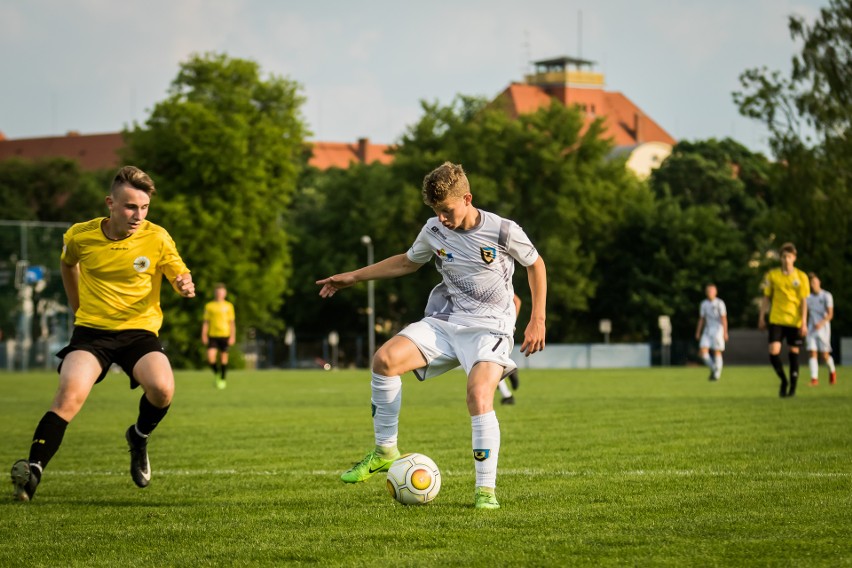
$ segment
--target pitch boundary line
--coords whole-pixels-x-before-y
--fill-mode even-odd
[[[607,478],[628,477],[646,478],[659,477],[677,477],[714,478],[729,477],[802,479],[815,478],[852,478],[852,472],[804,471],[733,471],[677,469],[665,470],[629,470],[612,472],[584,470],[577,471],[563,470],[525,469],[499,469],[498,476],[549,477],[603,477]],[[154,466],[153,471],[154,475],[171,476],[229,476],[233,475],[262,477],[285,476],[338,476],[342,470],[248,470],[226,469],[158,469]],[[98,470],[60,470],[49,470],[49,476],[83,477],[100,476],[104,477],[128,475],[128,471]],[[458,477],[470,475],[472,470],[448,470],[441,473],[446,477]]]

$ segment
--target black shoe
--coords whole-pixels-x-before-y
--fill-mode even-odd
[[[779,396],[782,398],[787,397],[787,393],[788,383],[784,380],[781,384],[779,392]]]
[[[14,488],[14,494],[15,500],[22,501],[30,501],[33,497],[40,480],[39,475],[34,475],[28,461],[26,460],[19,460],[12,465],[11,473],[11,477]]]
[[[506,397],[502,398],[501,403],[503,405],[515,405],[515,400],[513,396],[508,396],[510,397]]]
[[[147,451],[147,438],[141,438],[133,432],[135,426],[131,425],[126,432],[126,439],[130,448],[131,460],[130,470],[131,476],[135,484],[141,488],[147,487],[150,481],[151,475],[151,471]]]
[[[710,381],[714,381],[719,380],[715,377],[715,373],[711,368],[708,380]]]
[[[519,379],[517,371],[513,371],[508,377],[513,391],[518,389],[519,383]]]

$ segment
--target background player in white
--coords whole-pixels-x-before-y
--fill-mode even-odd
[[[530,321],[525,330],[521,351],[528,356],[545,347],[546,268],[543,261],[525,233],[516,223],[473,206],[469,183],[461,166],[446,162],[424,177],[422,193],[424,201],[437,215],[428,220],[407,253],[396,255],[372,265],[317,281],[322,298],[331,297],[339,290],[367,280],[397,277],[414,272],[433,258],[443,281],[430,292],[425,318],[405,328],[377,351],[372,362],[371,398],[376,447],[340,477],[346,483],[362,482],[380,471],[386,471],[400,455],[397,446],[398,423],[401,404],[401,375],[412,370],[420,380],[434,377],[461,365],[467,374],[467,407],[471,417],[473,454],[476,474],[475,507],[479,509],[499,509],[495,493],[500,437],[499,423],[493,408],[494,393],[500,380],[516,367],[509,356],[512,350],[515,319],[512,278],[516,261],[526,268],[532,297]]]
[[[836,368],[831,352],[831,329],[830,322],[833,318],[834,312],[833,295],[829,292],[821,288],[821,281],[815,273],[811,272],[809,276],[811,288],[811,294],[806,298],[808,313],[808,332],[806,338],[806,346],[809,353],[809,364],[811,375],[810,386],[818,386],[818,352],[822,357],[830,371],[830,385],[836,384]]]
[[[696,338],[699,342],[699,355],[710,369],[710,375],[709,380],[714,381],[719,380],[723,366],[723,353],[725,349],[725,344],[728,339],[728,326],[726,306],[723,300],[717,297],[717,286],[710,282],[705,288],[706,299],[700,305],[700,315],[696,330]],[[711,350],[713,354],[711,359]]]

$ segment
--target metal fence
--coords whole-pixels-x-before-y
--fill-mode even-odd
[[[30,221],[0,220],[0,330],[2,342],[0,350],[0,369],[13,370],[27,370],[33,367],[47,368],[54,365],[54,353],[67,343],[72,325],[71,317],[58,268],[63,236],[70,224]]]

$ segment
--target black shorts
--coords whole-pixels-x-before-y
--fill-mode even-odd
[[[208,349],[216,349],[222,352],[227,352],[229,348],[229,337],[208,337],[208,343],[207,345]]]
[[[157,336],[152,332],[145,330],[122,330],[118,331],[97,329],[80,326],[75,326],[69,345],[58,352],[56,356],[64,360],[69,353],[79,350],[90,352],[95,356],[101,366],[102,370],[96,382],[102,381],[106,376],[112,364],[118,364],[130,378],[130,389],[137,388],[139,384],[134,378],[132,372],[135,365],[142,357],[152,352],[165,352]],[[61,372],[61,361],[57,370]]]
[[[801,347],[803,344],[803,338],[798,327],[786,326],[775,324],[769,324],[769,343],[781,342],[783,338],[789,347]]]

